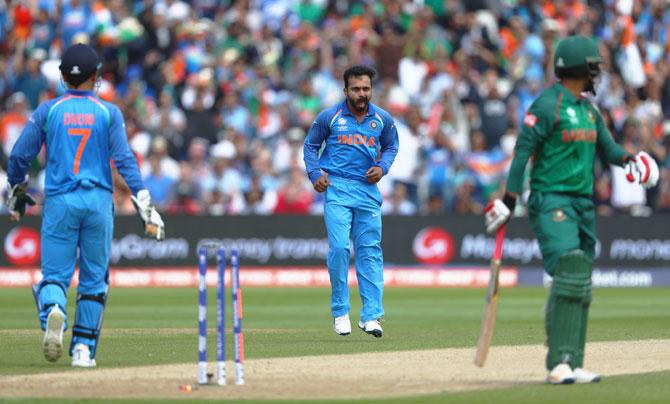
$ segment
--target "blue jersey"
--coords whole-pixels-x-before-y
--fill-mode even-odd
[[[43,103],[34,111],[10,155],[8,170],[8,179],[11,186],[23,182],[29,166],[44,144],[46,148],[46,164],[45,195],[54,195],[72,191],[84,180],[113,193],[111,160],[127,183],[133,194],[144,188],[136,160],[129,147],[126,136],[124,119],[118,107],[99,99],[90,91],[68,90],[63,96]]]
[[[379,166],[386,175],[398,151],[398,137],[396,128],[393,120],[387,112],[371,103],[368,104],[368,113],[360,123],[349,110],[346,99],[337,105],[323,111],[317,116],[308,133],[304,143],[304,159],[308,175],[313,184],[322,174],[321,170],[335,176],[367,182],[365,174],[373,166]],[[318,155],[320,148],[325,141],[325,147],[320,157]]]

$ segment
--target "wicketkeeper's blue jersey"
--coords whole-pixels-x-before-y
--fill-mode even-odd
[[[124,119],[117,106],[98,99],[92,91],[69,90],[62,96],[43,103],[34,111],[10,155],[8,170],[8,178],[11,186],[23,182],[29,166],[44,144],[46,148],[46,168],[45,191],[46,195],[54,195],[69,192],[76,188],[83,180],[113,192],[111,162],[112,160],[134,195],[144,188],[136,160],[129,147],[126,136]]]
[[[369,168],[376,165],[382,168],[384,175],[388,172],[398,151],[398,135],[393,119],[387,112],[371,103],[368,104],[368,112],[364,120],[359,123],[354,115],[350,112],[345,99],[340,103],[320,113],[312,125],[305,140],[304,147],[304,159],[309,177],[313,184],[322,175],[321,169],[335,176],[367,182],[365,174]],[[322,154],[318,157],[319,150],[325,140],[326,146]]]

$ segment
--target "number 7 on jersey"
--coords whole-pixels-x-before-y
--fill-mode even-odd
[[[87,142],[91,134],[91,128],[68,128],[68,135],[73,136],[82,136],[82,139],[81,139],[75,155],[73,170],[74,174],[78,174],[82,155]]]

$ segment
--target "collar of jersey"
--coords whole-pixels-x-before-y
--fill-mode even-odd
[[[342,103],[342,108],[341,106],[342,113],[343,115],[347,115],[354,116],[349,109],[348,104],[346,98]],[[370,101],[368,104],[368,111],[366,115],[366,117],[374,116],[375,113],[373,104]]]
[[[557,89],[564,94],[565,100],[569,102],[576,103],[586,100],[586,98],[585,97],[581,97],[577,98],[564,86],[559,82],[557,82],[556,85]]]
[[[81,90],[71,89],[67,89],[66,93],[69,94],[79,96],[86,96],[91,95],[94,93],[90,90]]]

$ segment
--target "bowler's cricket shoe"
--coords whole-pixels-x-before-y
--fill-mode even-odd
[[[95,367],[96,365],[95,359],[90,358],[90,350],[88,345],[79,343],[75,345],[72,354],[72,367],[81,367],[88,368]]]
[[[46,360],[50,362],[56,362],[61,357],[63,348],[63,336],[65,319],[65,315],[58,305],[54,305],[47,318],[46,327],[43,342],[43,350]]]
[[[557,385],[560,384],[571,384],[575,382],[575,374],[572,370],[569,365],[565,363],[561,363],[552,369],[549,373],[546,380],[548,383]]]
[[[334,318],[333,327],[334,331],[339,335],[345,336],[351,334],[351,325],[349,315],[345,314],[346,315],[339,316]]]
[[[383,333],[382,327],[381,327],[379,318],[365,322],[359,321],[358,325],[361,330],[368,334],[372,335],[377,338],[382,337]]]
[[[575,377],[575,383],[596,383],[601,381],[601,377],[598,373],[591,372],[582,368],[575,368],[573,372]]]

